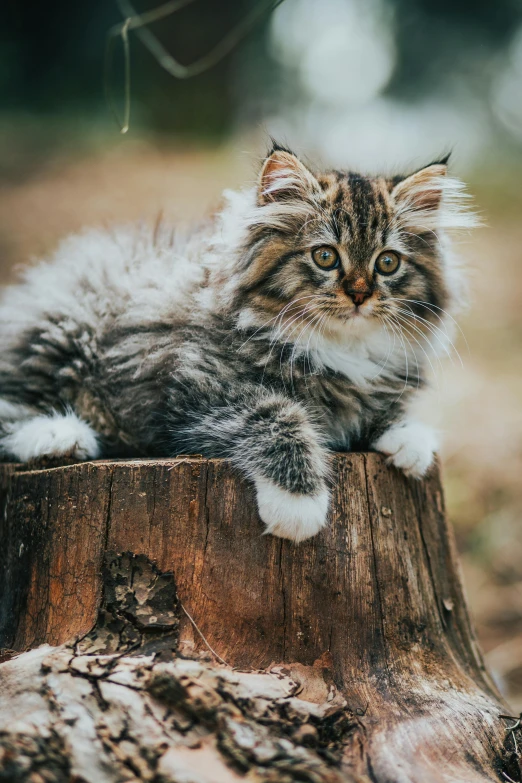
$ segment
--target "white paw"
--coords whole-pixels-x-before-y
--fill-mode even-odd
[[[434,430],[424,424],[412,421],[405,421],[394,425],[383,434],[373,445],[374,449],[390,456],[389,461],[408,475],[418,478],[423,477],[433,462],[435,452],[438,446],[438,439]]]
[[[11,432],[3,438],[0,444],[2,450],[17,460],[24,462],[45,456],[52,457],[70,456],[79,460],[93,459],[99,455],[99,446],[96,435],[90,426],[71,412],[64,415],[54,413],[49,415],[41,415],[11,426]]]
[[[265,533],[299,542],[317,534],[326,525],[329,500],[329,496],[326,490],[321,491],[318,495],[312,496],[290,493],[268,480],[259,477],[255,481],[259,514],[266,526]]]

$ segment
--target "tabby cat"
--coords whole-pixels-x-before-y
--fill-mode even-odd
[[[186,452],[226,458],[255,484],[259,513],[268,533],[298,541],[314,536],[326,523],[329,500],[329,450],[373,449],[388,455],[391,462],[411,476],[422,476],[432,463],[436,442],[434,431],[411,418],[411,403],[425,384],[431,355],[447,349],[453,310],[462,295],[459,271],[448,240],[452,231],[473,226],[460,181],[447,176],[447,158],[407,176],[371,177],[337,171],[316,174],[288,150],[276,145],[264,161],[256,189],[225,193],[225,207],[207,224],[183,235],[165,229],[126,228],[109,232],[92,231],[64,240],[51,260],[29,268],[19,283],[5,290],[0,307],[0,452],[4,458],[27,461],[46,456],[88,460],[103,456],[171,456]]]

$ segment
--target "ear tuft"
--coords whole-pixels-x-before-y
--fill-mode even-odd
[[[285,146],[281,144],[276,140],[272,137],[270,137],[271,145],[266,157],[268,158],[271,155],[276,152],[284,152],[295,157],[296,157],[292,150]]]
[[[264,162],[260,176],[258,196],[260,204],[265,204],[276,201],[284,201],[309,198],[320,191],[320,187],[316,179],[304,164],[290,151],[278,146],[273,149]]]
[[[469,209],[469,196],[465,191],[463,183],[458,179],[447,176],[447,167],[448,155],[405,178],[392,181],[391,195],[396,204],[398,217],[403,226],[418,231],[433,231],[438,229],[459,230],[472,228],[480,223],[473,211]]]
[[[440,165],[447,166],[451,157],[452,153],[451,150],[444,155],[432,161],[428,164],[429,165],[422,168],[426,168],[429,166],[436,165]]]
[[[397,203],[410,209],[420,211],[438,209],[441,201],[443,189],[442,182],[447,173],[447,167],[443,162],[429,165],[400,181],[392,190],[392,196]]]

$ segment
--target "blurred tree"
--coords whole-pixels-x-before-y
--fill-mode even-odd
[[[490,58],[506,47],[522,21],[522,3],[517,0],[407,0],[386,0],[393,6],[394,10],[398,58],[394,76],[387,91],[406,98],[415,97],[421,92],[433,89],[445,81],[445,77],[472,73],[477,81],[483,84],[483,67],[487,69]]]
[[[21,3],[9,0],[0,32],[0,83],[3,89],[3,110],[21,110],[40,113],[105,111],[103,84],[103,66],[107,32],[121,18],[116,5],[105,0],[81,0],[73,4],[68,0],[53,0],[53,5],[34,0]],[[134,121],[156,130],[204,136],[215,136],[227,131],[235,115],[235,103],[241,99],[234,87],[234,77],[241,54],[236,49],[221,62],[193,80],[178,81],[161,69],[131,32],[132,82],[132,110]],[[256,5],[257,0],[233,0],[217,3],[212,0],[197,0],[189,6],[150,27],[168,50],[183,63],[189,63],[206,53]],[[269,67],[264,40],[268,20],[265,16],[248,35],[248,45],[256,46],[257,68]],[[116,100],[122,95],[121,76],[115,66],[113,89]],[[138,13],[159,6],[158,0],[143,0],[136,4]],[[115,62],[122,60],[115,45]]]
[[[103,89],[103,65],[107,31],[121,19],[115,2],[104,0],[53,0],[52,4],[36,0],[6,0],[0,32],[0,84],[3,110],[45,114],[70,113],[108,116]],[[275,65],[267,53],[268,15],[264,17],[232,53],[212,69],[189,81],[177,81],[162,69],[131,32],[133,124],[175,134],[209,137],[225,134],[240,112],[245,120],[256,121],[274,97]],[[472,74],[478,89],[484,89],[484,74],[492,57],[507,45],[522,19],[521,0],[391,0],[384,0],[393,8],[398,62],[387,91],[407,99],[445,84],[446,78]],[[260,0],[198,0],[150,28],[181,63],[190,63],[207,52],[254,7]],[[115,98],[122,96],[121,68],[116,65],[113,86]],[[138,13],[156,7],[161,0],[136,0]],[[115,62],[121,66],[121,54],[116,46]]]

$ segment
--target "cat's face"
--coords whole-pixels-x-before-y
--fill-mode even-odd
[[[469,217],[453,206],[442,205],[446,187],[454,196],[459,186],[446,177],[446,161],[433,164],[408,177],[369,177],[336,171],[314,175],[291,153],[276,148],[265,160],[260,179],[256,223],[252,226],[248,268],[243,289],[251,309],[271,318],[281,327],[291,323],[295,332],[302,323],[340,332],[395,325],[411,319],[411,310],[427,321],[436,321],[452,294],[446,259],[441,248],[441,232],[457,219],[467,224]]]

